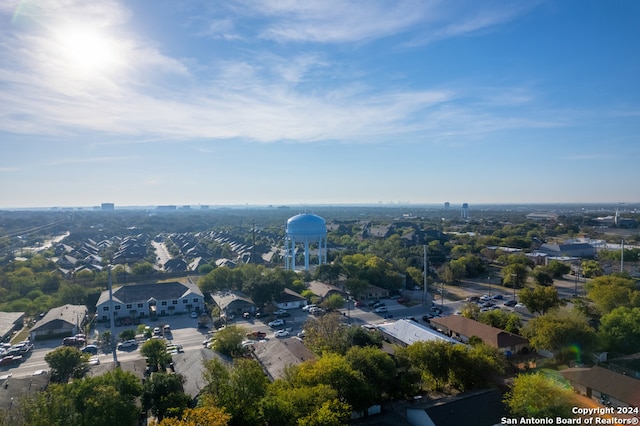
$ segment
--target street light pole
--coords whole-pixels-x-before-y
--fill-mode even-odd
[[[516,279],[517,275],[515,274],[511,274],[512,279],[513,293],[513,299],[515,302],[516,298]]]

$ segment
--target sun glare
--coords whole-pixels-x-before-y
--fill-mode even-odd
[[[78,28],[63,31],[59,33],[56,41],[60,50],[60,56],[69,71],[78,75],[87,74],[103,73],[108,72],[116,68],[119,62],[117,46],[114,40],[95,30]]]

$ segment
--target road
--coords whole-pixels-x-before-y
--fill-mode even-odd
[[[165,263],[172,258],[166,247],[164,243],[152,241],[152,245],[156,252],[156,256],[157,264],[162,270]]]

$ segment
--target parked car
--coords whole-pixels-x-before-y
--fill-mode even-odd
[[[198,318],[198,313],[194,311],[192,313],[191,311],[190,317],[196,319],[194,318]]]
[[[482,301],[487,301],[491,300],[491,297],[490,296],[485,294],[486,295],[483,295],[478,299]]]
[[[290,317],[291,315],[291,313],[286,311],[282,311],[284,312],[278,313],[277,312],[276,317],[279,318]]]
[[[491,298],[495,300],[502,300],[504,298],[503,295],[499,294],[496,294],[491,297]]]
[[[81,349],[81,352],[86,353],[93,354],[91,355],[96,355],[98,351],[98,347],[95,345],[87,345]]]
[[[94,356],[89,359],[88,364],[88,365],[92,366],[101,364],[98,356]]]
[[[386,313],[387,311],[387,307],[385,306],[380,306],[374,309],[375,314],[376,313]]]
[[[504,301],[504,305],[510,307],[512,307],[516,305],[518,303],[514,300],[509,300],[505,302]]]
[[[397,302],[401,304],[404,304],[409,302],[409,299],[404,297],[401,297],[397,299]]]
[[[468,296],[466,300],[470,302],[476,302],[480,300],[481,299],[477,296]]]
[[[274,336],[279,338],[283,337],[287,337],[290,335],[289,331],[285,330],[277,330],[274,334]]]
[[[153,334],[154,336],[158,336],[161,334],[161,330],[160,327],[155,327],[153,330]]]
[[[385,302],[379,301],[377,302],[372,306],[375,308],[381,307],[382,306],[386,306]]]
[[[315,304],[310,304],[308,305],[304,305],[306,306],[302,307],[302,310],[307,311],[308,311],[313,308],[317,307],[317,305]]]
[[[120,343],[117,345],[117,349],[122,350],[127,348],[136,347],[137,347],[138,343],[135,339],[131,339]]]
[[[271,327],[276,327],[281,326],[285,324],[285,320],[281,319],[277,319],[275,320],[270,322],[267,324]]]
[[[263,339],[266,337],[266,333],[261,331],[253,331],[246,334],[246,336],[247,338],[257,340]]]
[[[275,315],[280,315],[286,313],[286,310],[282,309],[279,309],[274,312]]]

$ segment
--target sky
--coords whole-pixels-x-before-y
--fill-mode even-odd
[[[110,201],[118,206],[175,205],[389,204],[586,203],[640,202],[640,2],[616,0],[519,1],[515,0],[302,0],[124,0],[0,0],[0,208],[93,206]]]

